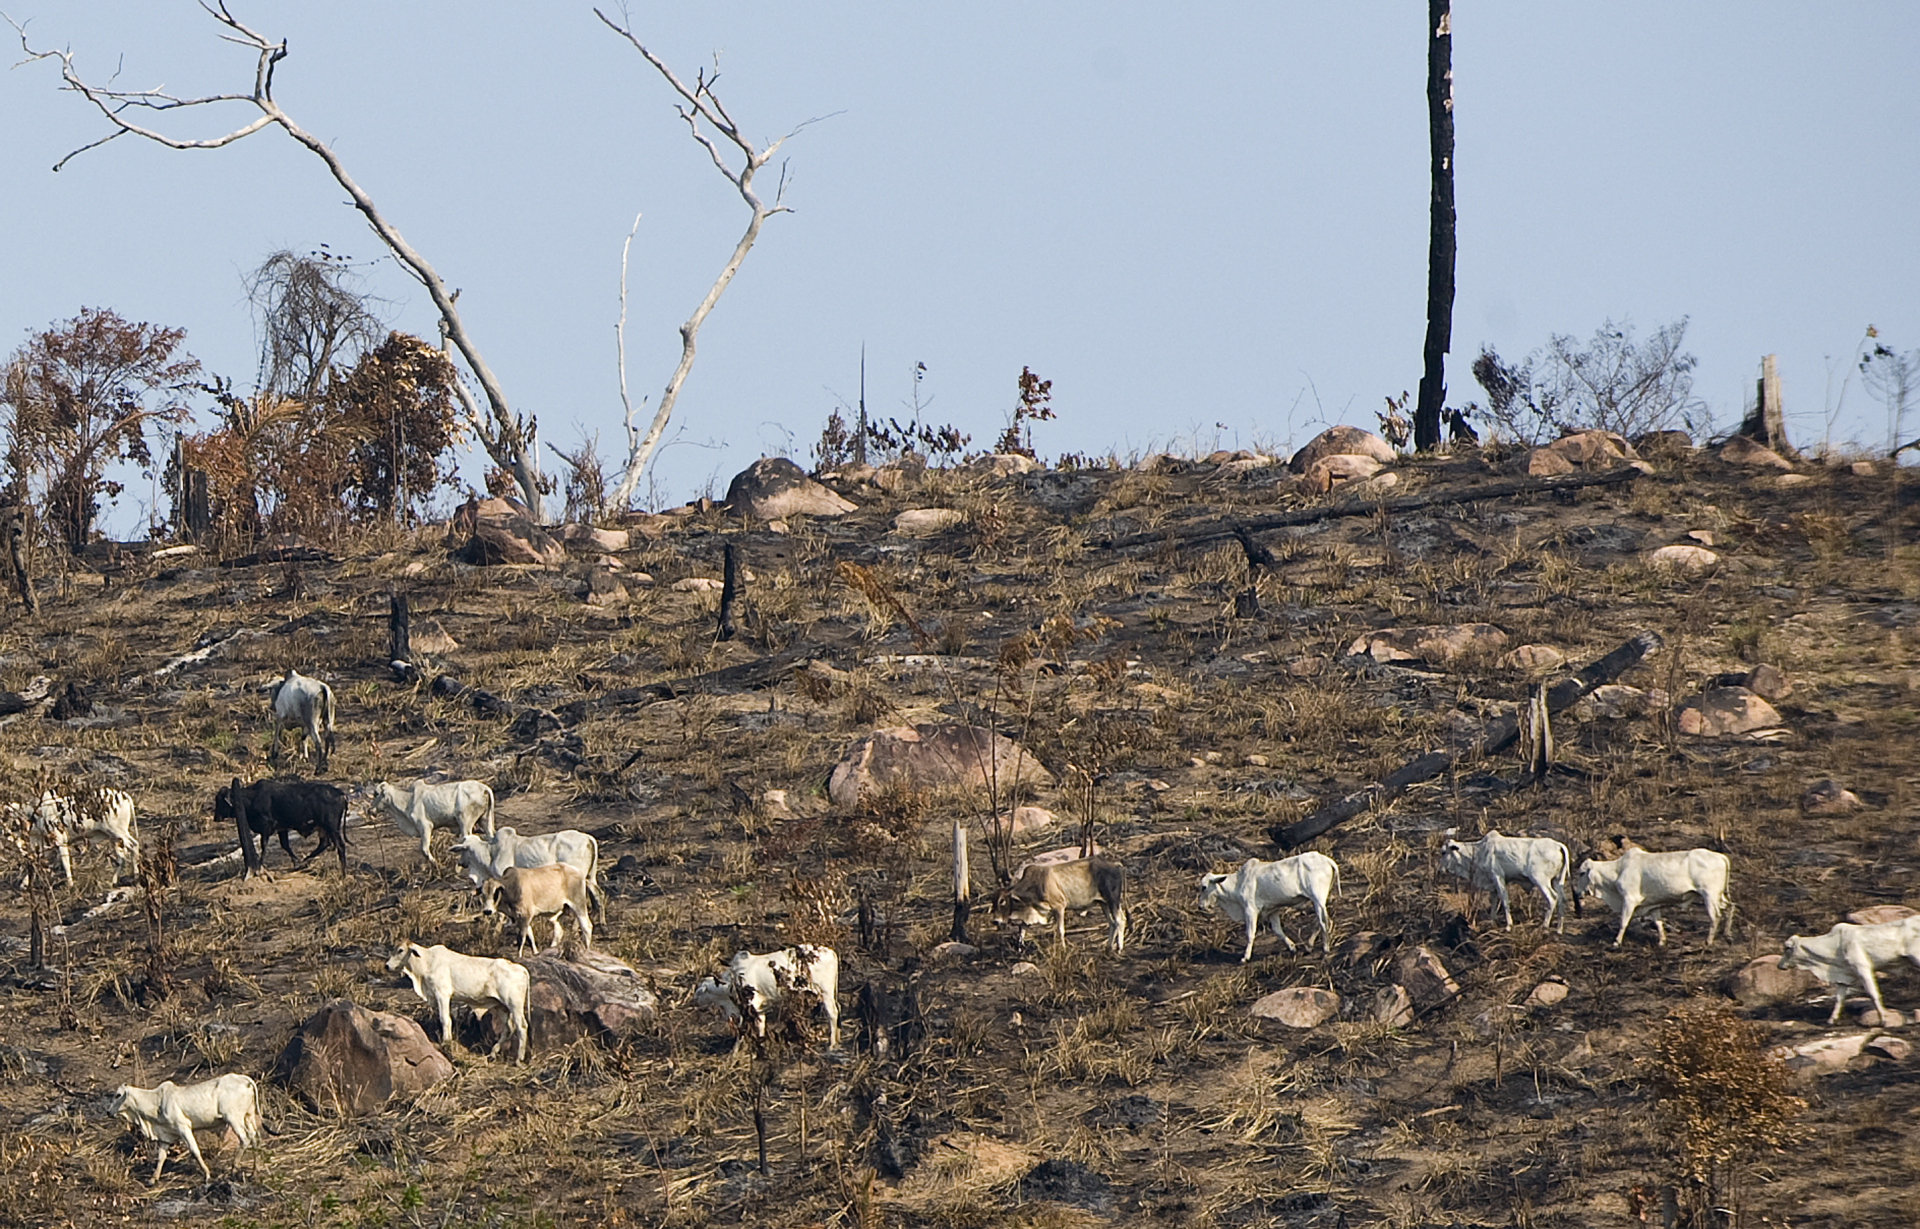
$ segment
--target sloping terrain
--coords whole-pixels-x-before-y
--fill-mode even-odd
[[[1010,475],[933,471],[896,493],[848,485],[853,515],[746,526],[716,508],[646,519],[620,557],[628,600],[587,605],[579,572],[452,563],[440,532],[366,537],[321,562],[229,566],[191,557],[72,572],[34,620],[12,613],[0,639],[0,689],[77,684],[91,713],[59,722],[43,706],[0,720],[12,799],[32,798],[44,773],[132,792],[150,855],[169,842],[179,875],[161,904],[170,993],[151,983],[149,920],[136,893],[103,910],[113,872],[99,851],[80,852],[44,969],[29,968],[25,894],[0,913],[0,1224],[459,1225],[779,1224],[1595,1225],[1639,1223],[1628,1207],[1667,1181],[1670,1140],[1657,1125],[1646,1058],[1670,1010],[1722,992],[1739,966],[1868,904],[1918,904],[1920,512],[1888,474],[1809,466],[1794,486],[1692,452],[1627,483],[1473,500],[1499,474],[1478,454],[1401,465],[1394,496],[1440,498],[1263,529],[1260,518],[1330,506],[1271,471],[1204,464]],[[321,860],[242,883],[232,835],[210,819],[217,787],[265,774],[265,687],[291,665],[330,681],[341,711],[333,778],[347,784],[440,772],[492,782],[505,824],[597,833],[612,899],[598,943],[651,978],[664,1004],[655,1031],[615,1051],[585,1040],[517,1067],[491,1060],[477,1031],[446,1047],[458,1074],[417,1100],[360,1120],[319,1113],[263,1083],[270,1137],[256,1154],[204,1139],[215,1182],[175,1159],[153,1186],[148,1148],[104,1112],[114,1086],[265,1071],[298,1023],[335,997],[432,1022],[383,961],[406,938],[511,955],[444,862],[425,867],[397,831],[354,815],[349,876]],[[1648,630],[1664,645],[1619,682],[1679,699],[1764,662],[1787,676],[1778,729],[1759,739],[1685,737],[1652,712],[1583,703],[1556,722],[1559,769],[1527,786],[1516,751],[1458,765],[1315,841],[1343,867],[1334,939],[1374,936],[1330,960],[1265,936],[1242,967],[1237,927],[1193,907],[1199,875],[1277,853],[1268,832],[1477,730],[1549,680]],[[852,813],[829,808],[822,782],[843,751],[875,727],[960,719],[991,724],[1034,749],[1060,782],[1034,799],[1063,818],[1017,852],[1071,844],[1090,806],[1100,843],[1128,869],[1131,927],[1124,957],[1101,950],[1098,914],[1072,922],[1068,947],[994,928],[976,900],[969,953],[936,952],[952,926],[949,825],[970,825],[977,897],[994,878],[979,796],[891,789]],[[1808,1102],[1794,1153],[1760,1157],[1738,1186],[1750,1223],[1893,1224],[1920,1220],[1920,1059],[1871,1056],[1795,1088]],[[1707,948],[1698,906],[1669,908],[1664,949],[1639,925],[1618,952],[1597,909],[1544,933],[1539,899],[1517,886],[1511,932],[1435,866],[1444,830],[1553,834],[1576,851],[1712,846],[1733,858],[1734,940]],[[765,949],[821,941],[841,952],[845,1047],[782,1040],[758,1057],[685,1001],[695,982],[739,948]],[[1363,632],[1467,622],[1561,651],[1568,665],[1530,671],[1481,648],[1444,662],[1347,656]],[[1425,944],[1461,991],[1399,1027],[1371,1016],[1398,957]],[[738,638],[716,642],[713,593],[674,589],[686,577],[718,577],[728,542],[752,574]],[[1264,993],[1311,984],[1343,996],[1339,1017],[1303,1031],[1248,1014]],[[389,597],[410,603],[428,676],[401,684],[386,665]],[[1782,1043],[1823,1034],[1825,999],[1743,1011]],[[857,1019],[855,990],[869,983],[910,1007],[884,1056]],[[1807,786],[1829,777],[1858,793],[1865,809],[1829,817],[1801,810]],[[1700,573],[1650,567],[1649,550],[1707,539],[1720,562]],[[963,514],[927,538],[889,532],[899,511],[932,506]],[[429,685],[442,672],[509,704],[492,716]],[[1891,1006],[1920,1007],[1920,976],[1896,969],[1881,980]],[[1237,523],[1274,557],[1250,582]],[[1550,978],[1567,984],[1563,1002],[1524,1006]]]

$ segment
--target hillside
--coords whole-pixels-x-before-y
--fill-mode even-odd
[[[1724,991],[1741,965],[1872,904],[1918,905],[1920,510],[1886,467],[1801,464],[1791,480],[1681,447],[1623,480],[1473,499],[1513,481],[1513,460],[1474,452],[1396,464],[1394,486],[1316,495],[1281,468],[1221,460],[1020,474],[940,470],[835,485],[856,511],[768,524],[709,507],[638,519],[612,563],[579,548],[563,567],[472,566],[452,558],[445,528],[366,536],[299,563],[119,556],[50,580],[37,620],[12,605],[0,641],[0,690],[57,697],[74,683],[85,715],[58,721],[45,703],[0,720],[11,800],[32,800],[45,774],[132,793],[150,858],[168,843],[178,876],[161,903],[170,993],[150,983],[149,922],[136,892],[101,910],[114,874],[101,850],[78,851],[45,970],[29,968],[25,893],[0,914],[0,1224],[413,1225],[1631,1225],[1640,1199],[1657,1224],[1672,1142],[1657,1118],[1648,1059],[1669,1012],[1698,1001],[1736,1009],[1776,1045],[1861,1033],[1858,998],[1830,1031],[1825,995],[1740,1007]],[[476,1028],[446,1047],[454,1078],[367,1117],[317,1111],[264,1078],[299,1023],[338,997],[433,1025],[431,1011],[384,964],[404,939],[511,956],[514,935],[481,918],[449,855],[430,868],[387,823],[352,815],[350,873],[268,852],[267,877],[241,881],[232,831],[211,820],[216,788],[266,774],[266,687],[290,665],[331,682],[340,711],[333,781],[478,776],[521,833],[573,827],[599,837],[610,905],[595,945],[633,965],[660,995],[657,1022],[624,1044],[537,1049],[526,1067],[491,1058]],[[994,885],[977,793],[891,789],[852,809],[829,805],[827,771],[874,728],[959,720],[988,723],[1028,745],[1059,781],[1031,794],[1061,822],[1019,841],[1019,856],[1075,842],[1091,796],[1099,843],[1128,871],[1126,954],[1104,952],[1099,912],[1072,919],[1065,951],[1046,927],[996,930],[981,899]],[[1750,1224],[1896,1224],[1920,1219],[1920,1061],[1893,1044],[1796,1081],[1800,1145],[1760,1157],[1737,1187]],[[1529,783],[1516,748],[1454,765],[1313,841],[1343,869],[1329,960],[1302,909],[1282,911],[1297,953],[1265,933],[1243,967],[1239,926],[1195,909],[1200,875],[1279,854],[1270,834],[1435,749],[1459,749],[1532,693],[1647,631],[1660,645],[1610,691],[1555,718],[1556,768]],[[1732,858],[1733,940],[1708,947],[1698,904],[1669,907],[1665,948],[1639,923],[1618,951],[1604,906],[1545,933],[1539,895],[1517,883],[1511,932],[1437,864],[1452,829],[1552,835],[1583,856],[1705,846]],[[842,1050],[826,1054],[824,1028],[756,1056],[687,998],[733,951],[825,942],[841,953]],[[214,1182],[177,1155],[154,1184],[150,1149],[105,1111],[114,1086],[254,1074],[273,1135],[251,1155],[201,1132]],[[1776,724],[1743,736],[1686,735],[1650,691],[1681,701],[1766,665],[1781,673]],[[1348,655],[1367,632],[1469,623],[1496,628],[1455,655]],[[973,953],[937,950],[951,928],[949,827],[956,814],[973,830]],[[1394,1024],[1374,1006],[1421,946],[1459,986]],[[1249,1014],[1263,994],[1302,985],[1338,993],[1340,1014],[1306,1030]],[[727,544],[750,574],[736,638],[715,640],[716,593],[675,582],[720,576]],[[911,1006],[886,1055],[873,1054],[854,1001],[868,982]],[[422,679],[400,682],[387,664],[389,599],[407,594]],[[1854,792],[1860,810],[1810,814],[1802,798],[1827,778]],[[1920,1009],[1920,976],[1902,967],[1880,977],[1890,1007]],[[1705,570],[1659,567],[1648,553],[1675,543],[1711,549]],[[911,537],[892,528],[903,510],[951,508]],[[1236,523],[1273,557],[1250,581]],[[762,1080],[768,1174],[757,1165],[754,1086]],[[496,703],[431,684],[446,674]]]

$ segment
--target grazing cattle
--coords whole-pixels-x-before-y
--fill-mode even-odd
[[[1893,922],[1865,925],[1838,923],[1826,935],[1807,937],[1795,935],[1788,938],[1778,964],[1781,969],[1806,969],[1834,989],[1834,1001],[1828,1024],[1837,1021],[1849,989],[1865,988],[1876,1010],[1885,1018],[1886,1012],[1877,983],[1874,970],[1895,963],[1903,956],[1920,968],[1920,915]]]
[[[1570,855],[1563,844],[1550,838],[1508,837],[1490,829],[1479,841],[1465,842],[1449,839],[1442,848],[1440,871],[1467,881],[1472,888],[1491,888],[1499,903],[1507,929],[1513,928],[1507,882],[1522,880],[1531,881],[1548,904],[1542,927],[1551,928],[1557,910],[1560,914],[1560,931],[1564,933]]]
[[[272,732],[269,759],[277,765],[282,727],[289,726],[301,731],[300,746],[303,752],[309,738],[315,749],[317,771],[325,774],[329,757],[335,748],[334,703],[331,689],[322,681],[302,675],[290,666],[285,677],[273,686],[271,696]]]
[[[1050,913],[1056,922],[1058,942],[1065,945],[1065,914],[1067,909],[1085,909],[1098,904],[1109,919],[1108,942],[1117,955],[1124,951],[1126,916],[1123,900],[1124,872],[1120,865],[1098,858],[1087,858],[1057,863],[1029,865],[995,900],[993,914],[996,919],[1021,925],[1043,923]]]
[[[522,920],[520,951],[532,940],[536,954],[541,950],[532,932],[535,919],[549,914],[553,916],[554,946],[557,950],[562,944],[562,912],[571,910],[582,932],[583,945],[590,948],[593,928],[583,874],[578,868],[564,863],[536,867],[508,867],[499,878],[489,879],[481,888],[483,915],[494,916],[504,903],[506,911]]]
[[[488,835],[494,834],[494,793],[488,785],[478,779],[432,783],[421,780],[404,789],[382,782],[373,783],[366,794],[374,811],[385,816],[408,837],[419,841],[422,854],[429,862],[437,863],[430,851],[431,835],[437,827],[457,833],[456,839],[470,837],[483,819]]]
[[[232,1129],[242,1148],[257,1147],[261,1130],[255,1081],[244,1074],[227,1074],[205,1082],[183,1086],[167,1081],[152,1090],[123,1085],[115,1089],[109,1111],[155,1143],[156,1162],[152,1181],[158,1182],[170,1145],[183,1143],[209,1182],[212,1176],[195,1139],[194,1131],[222,1124]]]
[[[1290,952],[1296,946],[1283,929],[1277,907],[1310,903],[1314,908],[1323,941],[1323,952],[1330,955],[1330,928],[1326,902],[1339,888],[1339,867],[1329,856],[1311,851],[1275,862],[1250,858],[1232,875],[1221,873],[1203,875],[1198,904],[1244,924],[1246,941],[1242,964],[1251,958],[1262,912],[1272,910],[1268,928],[1285,943]]]
[[[708,976],[697,985],[692,1001],[719,1012],[737,1030],[741,1024],[743,1011],[752,1016],[757,1036],[765,1036],[767,1018],[788,990],[799,989],[815,995],[829,1020],[829,1049],[839,1048],[837,995],[839,960],[834,949],[810,944],[763,954],[738,951],[720,979]]]
[[[336,850],[343,874],[347,871],[344,825],[348,801],[346,793],[330,783],[295,779],[268,779],[245,785],[236,777],[229,786],[221,788],[214,797],[215,820],[231,819],[236,823],[245,869],[243,878],[249,878],[262,867],[269,835],[277,834],[290,859],[294,858],[289,835],[318,833],[318,841],[307,862],[330,845]],[[255,836],[260,839],[257,852],[252,842]]]
[[[605,898],[599,883],[599,846],[594,836],[571,829],[523,837],[512,826],[504,826],[486,838],[469,833],[454,842],[453,848],[466,866],[466,874],[478,890],[490,879],[497,879],[510,867],[533,867],[562,863],[573,866],[582,872],[588,894],[598,908],[601,918],[605,919]]]
[[[395,952],[386,965],[390,973],[403,970],[417,996],[435,1007],[443,1041],[452,1039],[451,1008],[454,1003],[468,1004],[479,1016],[495,1010],[506,1012],[508,1029],[495,1046],[495,1053],[509,1036],[517,1040],[517,1062],[524,1063],[528,1055],[529,969],[510,960],[463,955],[442,945],[426,946],[410,941]]]
[[[28,835],[30,849],[54,848],[68,887],[74,883],[70,847],[74,839],[89,841],[105,838],[113,841],[112,857],[116,870],[115,878],[137,874],[140,848],[132,798],[123,791],[101,788],[70,797],[44,791],[32,809]],[[20,804],[9,804],[8,815],[17,821],[30,812]]]
[[[1605,861],[1587,860],[1580,864],[1573,884],[1577,896],[1595,895],[1621,916],[1613,947],[1619,948],[1634,913],[1644,908],[1655,923],[1659,945],[1664,946],[1666,934],[1660,908],[1682,901],[1689,893],[1696,893],[1704,903],[1709,920],[1707,944],[1711,946],[1728,904],[1729,860],[1726,854],[1706,849],[1655,853],[1630,846],[1620,858]]]

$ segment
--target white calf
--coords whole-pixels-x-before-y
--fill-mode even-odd
[[[597,841],[592,835],[569,829],[545,834],[521,837],[512,826],[503,826],[486,838],[470,833],[454,842],[453,848],[466,866],[466,874],[478,890],[489,879],[499,878],[510,867],[533,867],[563,863],[582,871],[587,891],[605,920],[605,899],[598,882],[599,852]]]
[[[1778,963],[1781,969],[1805,968],[1834,988],[1834,1001],[1828,1024],[1837,1021],[1849,989],[1864,988],[1882,1018],[1886,1014],[1875,976],[1875,969],[1893,964],[1903,956],[1920,968],[1920,916],[1894,922],[1866,925],[1839,923],[1823,936],[1804,937],[1795,935],[1788,938]]]
[[[404,971],[418,997],[435,1006],[443,1040],[451,1040],[451,1007],[455,1002],[466,1004],[482,1015],[495,1009],[506,1012],[509,1030],[496,1044],[495,1052],[509,1035],[517,1040],[517,1062],[524,1063],[527,1057],[530,972],[523,966],[505,959],[467,956],[440,945],[426,947],[411,941],[398,950],[387,963],[388,971]]]
[[[71,798],[44,791],[32,811],[28,838],[31,849],[54,848],[68,887],[73,883],[70,847],[72,840],[110,839],[113,843],[112,858],[116,868],[116,877],[137,874],[140,849],[133,802],[127,793],[102,787]],[[17,820],[26,810],[20,804],[10,804],[8,814]]]
[[[243,1074],[229,1074],[197,1084],[182,1086],[167,1081],[152,1090],[121,1085],[113,1095],[109,1111],[155,1143],[156,1162],[152,1181],[158,1182],[170,1145],[183,1143],[209,1182],[212,1176],[195,1139],[194,1131],[224,1124],[233,1130],[242,1148],[257,1147],[261,1129],[255,1080]]]
[[[309,738],[315,749],[317,771],[324,773],[335,744],[334,701],[330,688],[322,681],[299,674],[295,669],[289,668],[284,679],[274,685],[271,700],[273,730],[269,757],[272,762],[278,762],[281,729],[287,725],[304,732],[299,745],[303,751]]]
[[[1203,875],[1198,904],[1244,924],[1246,943],[1241,963],[1250,961],[1262,913],[1272,909],[1268,928],[1285,943],[1290,952],[1296,946],[1283,929],[1277,907],[1310,903],[1314,908],[1323,941],[1323,952],[1330,954],[1330,927],[1326,903],[1339,889],[1339,868],[1331,858],[1315,850],[1275,862],[1251,858],[1231,875],[1222,873]]]
[[[481,888],[483,915],[496,915],[503,903],[506,910],[523,921],[520,943],[520,951],[532,940],[536,955],[540,949],[532,931],[536,918],[552,914],[555,949],[562,945],[562,913],[571,910],[582,932],[584,946],[590,948],[593,929],[584,877],[577,867],[563,863],[535,867],[508,867],[499,878],[488,880]]]
[[[1471,887],[1492,889],[1499,903],[1507,929],[1513,928],[1507,882],[1521,880],[1531,881],[1540,892],[1548,907],[1542,926],[1551,928],[1556,910],[1560,912],[1560,932],[1565,933],[1565,912],[1562,905],[1566,897],[1570,856],[1564,844],[1550,838],[1508,837],[1490,829],[1479,841],[1448,840],[1442,848],[1440,871],[1468,882]]]
[[[1662,947],[1667,936],[1661,916],[1661,906],[1680,902],[1691,892],[1703,900],[1710,923],[1706,944],[1711,945],[1729,903],[1730,860],[1724,853],[1706,849],[1655,853],[1630,846],[1619,859],[1605,861],[1587,860],[1580,864],[1573,884],[1577,896],[1595,895],[1621,916],[1613,947],[1619,948],[1634,913],[1644,907],[1654,922]]]
[[[757,1035],[764,1037],[767,1017],[789,988],[809,991],[818,999],[829,1020],[829,1049],[837,1048],[839,1011],[837,996],[839,961],[836,951],[822,946],[803,945],[760,955],[738,951],[720,979],[708,976],[694,989],[693,1002],[720,1012],[732,1028],[740,1027],[743,1008],[752,1015]]]
[[[437,827],[457,833],[456,840],[472,836],[477,825],[483,820],[488,834],[494,834],[494,794],[489,786],[477,779],[434,783],[417,781],[404,789],[382,782],[375,782],[366,793],[373,811],[388,818],[407,838],[418,839],[423,857],[438,865],[430,850],[431,835]]]

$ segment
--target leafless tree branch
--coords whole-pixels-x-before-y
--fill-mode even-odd
[[[618,23],[597,7],[594,14],[613,32],[628,41],[684,101],[676,108],[693,138],[707,153],[750,210],[749,223],[715,282],[680,330],[682,354],[663,392],[648,430],[642,435],[633,423],[631,403],[627,407],[628,457],[624,474],[607,501],[609,510],[624,509],[655,451],[695,356],[697,332],[744,261],[767,218],[788,211],[778,193],[770,206],[755,191],[752,180],[788,137],[783,137],[761,148],[745,137],[713,90],[718,74],[702,68],[691,88],[637,38],[628,24]],[[737,169],[727,160],[721,141],[733,146],[742,160]],[[625,252],[623,248],[623,317]],[[784,192],[784,168],[780,186]]]
[[[172,149],[215,149],[228,145],[274,124],[321,159],[384,244],[427,291],[441,317],[443,333],[459,351],[480,384],[489,404],[491,423],[469,407],[472,424],[494,462],[512,474],[532,514],[539,519],[544,482],[538,468],[535,420],[515,415],[495,377],[470,338],[442,278],[385,217],[328,146],[302,128],[277,104],[272,94],[274,68],[287,54],[286,41],[272,41],[234,18],[224,0],[214,3],[201,0],[201,7],[228,31],[219,37],[256,53],[255,79],[252,93],[179,98],[160,89],[120,90],[88,84],[75,69],[72,52],[34,49],[22,24],[0,14],[17,32],[28,61],[58,59],[64,88],[82,95],[115,129],[106,136],[71,152],[54,165],[56,171],[76,156],[122,135],[133,134]],[[259,111],[257,118],[219,137],[195,140],[174,137],[128,119],[129,112],[167,112],[224,103],[248,104]]]

